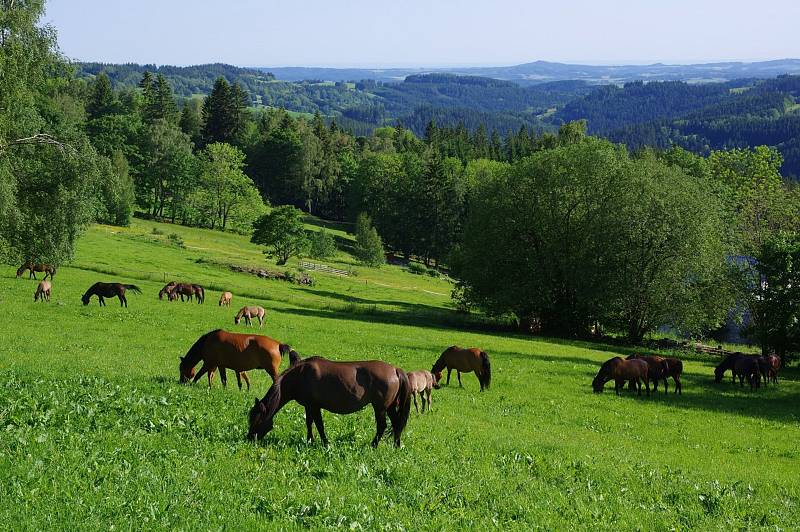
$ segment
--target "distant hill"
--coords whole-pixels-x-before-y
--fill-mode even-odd
[[[444,68],[426,68],[352,69],[297,67],[264,67],[259,70],[272,72],[279,80],[296,81],[308,79],[332,81],[358,81],[364,79],[372,79],[378,81],[400,81],[411,75],[430,73],[445,73],[485,77],[511,81],[523,84],[530,84],[564,80],[581,80],[596,84],[619,83],[640,80],[707,82],[729,81],[742,78],[772,78],[784,74],[800,74],[800,59],[783,59],[774,61],[752,62],[729,62],[676,65],[661,64],[608,66],[567,64],[543,61],[537,61],[518,65],[498,67]]]

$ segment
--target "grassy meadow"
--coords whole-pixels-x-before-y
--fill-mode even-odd
[[[311,272],[316,285],[304,287],[230,271],[228,264],[281,270],[244,237],[137,220],[130,228],[94,226],[79,240],[75,261],[57,270],[50,303],[33,303],[34,280],[16,279],[14,265],[0,269],[0,524],[5,530],[102,529],[295,529],[339,526],[354,529],[647,529],[797,529],[800,515],[800,373],[786,369],[779,384],[752,393],[745,387],[713,383],[714,358],[685,357],[684,395],[615,396],[611,384],[598,396],[589,385],[601,362],[627,349],[482,331],[452,310],[447,280],[413,274],[391,265],[374,271],[358,266],[344,252],[327,264],[356,273],[347,278]],[[334,359],[381,359],[409,370],[429,368],[442,350],[452,344],[483,347],[492,358],[492,389],[481,394],[474,374],[433,392],[433,413],[412,414],[399,450],[386,437],[376,451],[368,447],[375,427],[371,408],[346,417],[323,412],[330,448],[305,443],[304,409],[292,402],[275,417],[275,429],[258,444],[245,440],[248,408],[271,384],[265,372],[250,371],[253,389],[239,392],[229,371],[229,387],[178,384],[178,361],[200,334],[215,328],[244,331],[232,317],[244,303],[261,304],[267,311],[263,333],[290,344],[304,356],[318,354]],[[144,294],[130,294],[127,310],[114,299],[82,307],[79,296],[95,281],[136,283]],[[164,279],[193,281],[208,287],[206,305],[157,300]],[[232,309],[216,306],[222,289],[234,293]],[[182,248],[167,236],[179,234]],[[330,229],[344,243],[348,235]]]

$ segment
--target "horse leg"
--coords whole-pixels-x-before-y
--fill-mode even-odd
[[[37,280],[34,270],[30,270],[29,279],[31,278],[31,275],[35,281],[36,280]]]
[[[262,314],[260,317],[259,315],[259,328],[263,328],[264,322],[264,318]]]
[[[426,391],[428,407],[428,411],[429,413],[432,409],[432,403],[431,405],[432,397],[432,391],[431,389],[427,389]]]
[[[201,368],[197,374],[195,376],[193,380],[193,384],[198,382],[201,377],[206,373],[209,371],[209,366],[204,362],[203,366]]]
[[[624,380],[615,380],[615,392],[618,397],[620,394],[620,390],[624,385]]]
[[[227,370],[224,366],[219,368],[220,375],[220,379],[224,389],[227,385]],[[238,379],[238,375],[237,373],[237,377]]]
[[[214,367],[211,367],[208,372],[207,374],[208,378],[208,382],[209,388],[211,388],[216,369],[218,368]]]
[[[649,398],[650,395],[649,378],[645,377],[644,380],[646,392],[646,394]],[[657,378],[656,381],[657,383]]]
[[[238,389],[241,391],[242,387],[241,378],[241,373],[237,371],[236,372],[235,371],[236,375]]]
[[[416,395],[417,397],[417,392],[414,392],[411,394],[412,396],[415,408],[416,413],[418,414],[419,412]],[[423,407],[424,409],[424,404]]]
[[[127,300],[124,294],[120,294],[119,297],[120,302],[121,306],[123,306],[127,308]]]
[[[374,438],[371,443],[372,448],[377,447],[380,440],[382,438],[387,426],[386,419],[386,410],[378,406],[374,406],[374,410],[376,423],[376,434]]]
[[[247,385],[247,389],[249,392],[250,388],[250,383],[249,376],[248,378],[246,371],[245,373],[244,371],[240,373],[241,376],[244,380]],[[241,383],[240,386],[240,390],[241,388]]]
[[[312,426],[314,419],[311,408],[309,407],[305,407],[306,418],[307,436],[307,443],[313,443],[313,435]]]
[[[101,296],[99,296],[99,300],[100,306],[106,306],[105,301],[104,303],[104,298]]]
[[[461,374],[460,370],[457,370],[457,376],[460,388],[463,388],[463,385],[461,381]]]
[[[448,367],[447,370],[447,376],[446,383],[449,387],[449,383],[452,369]]]
[[[321,409],[318,407],[314,407],[312,411],[314,417],[314,421],[321,440],[324,446],[327,447],[329,444],[328,440],[325,434],[321,412]]]

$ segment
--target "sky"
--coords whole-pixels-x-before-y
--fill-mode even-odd
[[[48,0],[45,20],[56,28],[62,53],[73,59],[85,61],[130,62],[181,65],[221,62],[244,66],[410,67],[511,65],[539,60],[589,64],[689,63],[728,60],[749,61],[800,57],[800,0],[546,0],[293,0],[135,0]]]

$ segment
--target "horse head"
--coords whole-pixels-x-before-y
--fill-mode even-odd
[[[16,272],[16,276],[17,278],[21,277],[25,270],[27,269],[26,265],[22,265]]]
[[[84,306],[88,305],[90,300],[91,295],[87,292],[81,298],[82,302]]]
[[[179,371],[180,375],[179,382],[182,383],[186,383],[192,380],[195,376],[195,370],[193,366],[189,366],[190,363],[187,361],[185,357],[180,357]]]
[[[249,415],[249,422],[248,439],[255,440],[262,438],[273,429],[273,419],[269,414],[265,402],[255,399],[255,404],[251,409]]]

